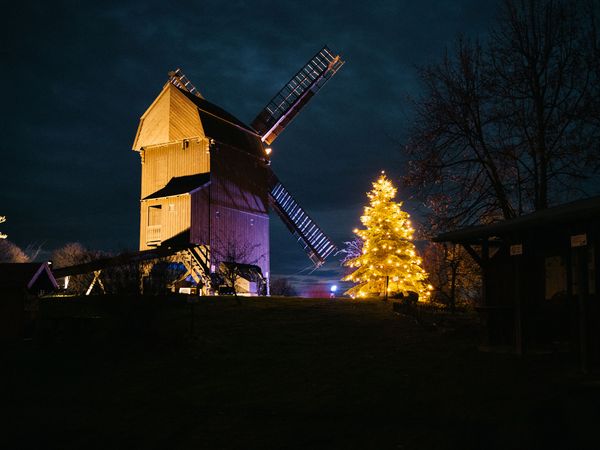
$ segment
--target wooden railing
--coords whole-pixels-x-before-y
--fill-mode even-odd
[[[151,225],[147,226],[146,235],[146,244],[150,246],[151,245],[155,245],[160,244],[161,240],[162,230],[162,225]]]

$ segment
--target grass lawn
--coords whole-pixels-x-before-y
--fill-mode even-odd
[[[594,377],[579,375],[576,362],[567,355],[540,355],[518,358],[514,355],[477,352],[477,329],[463,326],[443,331],[425,330],[406,317],[394,314],[389,303],[367,301],[288,299],[243,299],[239,306],[233,298],[202,299],[195,307],[195,335],[189,339],[189,305],[180,304],[165,308],[153,320],[154,334],[101,339],[84,337],[3,347],[2,369],[3,407],[11,415],[2,438],[14,442],[1,448],[78,449],[180,449],[503,449],[600,448],[600,383]]]

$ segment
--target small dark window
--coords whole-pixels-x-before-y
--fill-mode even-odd
[[[148,226],[152,226],[161,225],[161,215],[162,209],[161,205],[156,205],[154,206],[149,206],[148,211]]]

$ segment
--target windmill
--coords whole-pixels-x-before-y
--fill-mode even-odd
[[[302,246],[315,267],[319,267],[335,249],[335,245],[299,204],[275,174],[270,165],[269,146],[289,124],[306,104],[341,67],[344,61],[324,46],[299,70],[267,104],[249,126],[221,108],[205,99],[179,68],[171,73],[161,92],[141,117],[133,147],[141,156],[142,172],[140,211],[140,251],[169,247],[186,258],[186,276],[191,275],[197,283],[210,284],[210,273],[217,271],[221,263],[230,262],[259,268],[260,276],[269,274],[269,208],[273,209]]]

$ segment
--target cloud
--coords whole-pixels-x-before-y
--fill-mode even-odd
[[[10,217],[11,235],[20,246],[39,239],[55,245],[74,240],[106,249],[137,246],[139,159],[130,149],[140,116],[161,89],[168,70],[181,66],[203,95],[245,121],[251,121],[272,96],[325,42],[341,54],[347,63],[274,144],[273,168],[307,211],[339,243],[357,223],[367,189],[382,168],[399,177],[403,170],[403,159],[392,137],[402,137],[411,119],[406,96],[420,92],[414,65],[431,62],[440,56],[459,31],[478,35],[487,29],[496,1],[465,0],[428,2],[400,1],[358,2],[325,1],[287,2],[208,1],[187,3],[150,1],[114,2],[25,2],[6,12],[0,48],[7,69],[2,74],[5,107],[0,124],[3,133],[0,200],[1,213]],[[291,275],[310,264],[302,250],[275,219],[272,226],[272,271]],[[328,279],[328,272],[318,271],[309,277]]]

